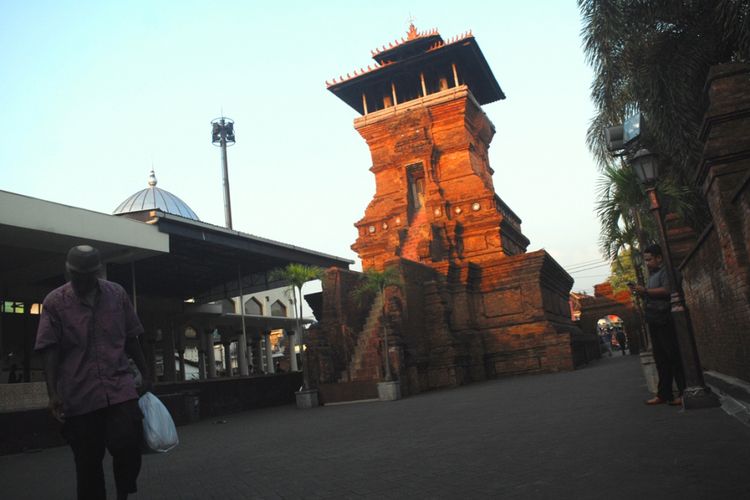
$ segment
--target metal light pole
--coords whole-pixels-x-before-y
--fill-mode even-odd
[[[228,174],[227,146],[235,144],[235,137],[233,127],[234,121],[228,118],[222,117],[212,120],[212,143],[221,148],[222,157],[223,179],[224,197],[225,219],[225,224],[227,228],[232,229],[232,223],[230,193]]]
[[[658,161],[654,154],[646,149],[640,149],[629,162],[646,190],[650,203],[650,209],[657,223],[664,261],[671,292],[671,315],[674,325],[679,347],[685,377],[686,387],[682,396],[683,408],[689,409],[707,408],[721,406],[718,398],[705,384],[689,315],[684,299],[680,282],[673,266],[664,222],[661,213],[656,184],[658,177]]]

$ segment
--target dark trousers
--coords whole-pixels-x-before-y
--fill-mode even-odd
[[[659,378],[658,387],[658,396],[662,399],[668,401],[673,399],[672,389],[673,381],[676,383],[681,397],[685,387],[685,378],[683,369],[675,329],[670,319],[666,324],[661,324],[649,323],[649,329],[651,336],[653,348],[653,354],[656,365]]]
[[[626,345],[627,341],[626,336],[624,333],[618,333],[616,336],[622,355],[626,355]]]
[[[62,429],[63,435],[71,446],[76,464],[77,496],[78,500],[106,500],[105,482],[102,462],[106,448],[113,457],[113,469],[116,488],[119,493],[136,493],[136,481],[141,467],[142,415],[136,399],[103,408],[83,415],[68,417]]]

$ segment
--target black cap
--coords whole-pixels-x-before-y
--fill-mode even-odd
[[[94,247],[87,245],[79,245],[70,249],[67,255],[66,262],[66,266],[69,271],[80,273],[93,273],[99,271],[102,266],[99,251]]]

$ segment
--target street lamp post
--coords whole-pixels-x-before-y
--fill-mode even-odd
[[[720,406],[718,398],[705,384],[688,311],[684,299],[680,282],[673,266],[664,222],[662,217],[656,185],[659,165],[656,156],[646,149],[640,149],[631,160],[630,164],[646,190],[650,204],[650,209],[657,224],[663,257],[671,292],[671,313],[677,337],[683,368],[685,375],[686,387],[682,396],[683,408],[688,409],[708,408]]]

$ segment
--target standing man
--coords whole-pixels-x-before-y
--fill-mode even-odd
[[[653,354],[659,378],[657,395],[644,402],[648,405],[655,405],[667,403],[671,405],[682,405],[682,396],[685,386],[685,379],[676,334],[672,320],[670,303],[671,289],[665,267],[664,269],[662,251],[659,245],[654,244],[646,248],[643,253],[644,259],[649,272],[647,286],[631,285],[631,290],[645,299],[645,319],[648,324],[653,346]],[[678,388],[679,394],[675,399],[672,392],[673,380]]]
[[[627,338],[623,327],[621,323],[615,326],[615,335],[622,354],[624,357],[626,354],[626,350]]]
[[[132,358],[143,375],[143,392],[150,389],[150,377],[137,336],[143,332],[143,328],[125,291],[120,285],[98,278],[102,267],[98,250],[86,244],[69,249],[66,261],[68,283],[50,292],[44,301],[34,349],[43,354],[50,409],[53,416],[63,424],[62,432],[72,449],[75,461],[78,499],[107,499],[102,462],[106,446],[113,458],[113,468],[118,500],[127,498],[128,494],[136,492],[136,482],[141,466],[142,419],[133,375],[128,367],[128,357]]]

